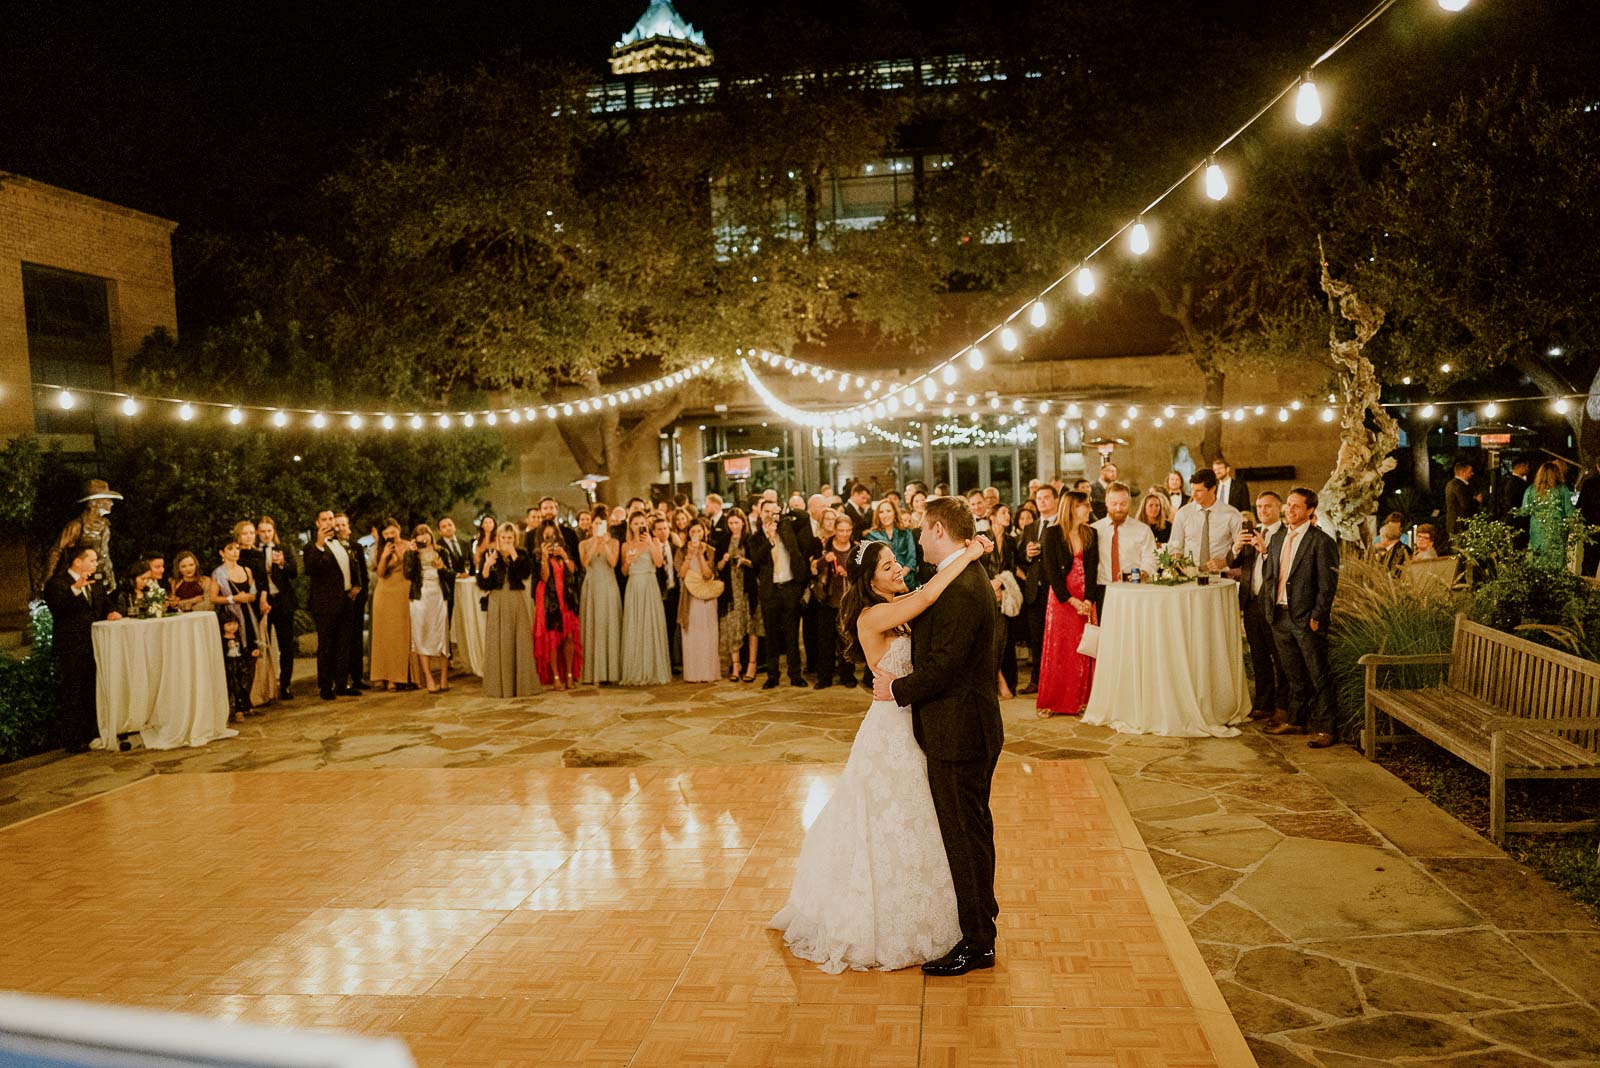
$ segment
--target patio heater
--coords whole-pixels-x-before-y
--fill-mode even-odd
[[[596,502],[596,491],[599,484],[609,480],[609,476],[592,474],[584,474],[579,479],[572,481],[571,485],[579,487],[584,490],[588,504],[592,507]]]
[[[741,501],[746,495],[746,488],[751,472],[753,458],[774,459],[780,454],[774,450],[742,448],[721,451],[705,457],[704,461],[715,461],[723,463],[723,474],[733,482],[735,487],[734,498]]]
[[[1499,462],[1501,451],[1510,444],[1512,436],[1533,433],[1528,427],[1504,423],[1484,423],[1457,430],[1459,436],[1476,438],[1479,444],[1487,453],[1490,478],[1490,513],[1493,518],[1501,519],[1499,483],[1500,479]]]
[[[1126,438],[1098,436],[1083,440],[1083,446],[1094,448],[1100,454],[1102,465],[1109,461],[1116,448],[1131,444]]]

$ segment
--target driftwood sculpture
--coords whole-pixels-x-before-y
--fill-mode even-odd
[[[1341,401],[1338,411],[1342,437],[1335,466],[1319,494],[1319,513],[1337,529],[1339,541],[1364,546],[1369,539],[1365,520],[1377,511],[1383,489],[1383,476],[1396,466],[1392,454],[1399,442],[1399,425],[1381,405],[1381,386],[1374,367],[1362,350],[1384,324],[1385,310],[1362,301],[1349,283],[1333,279],[1324,255],[1321,264],[1321,287],[1328,297],[1330,310],[1330,355],[1340,374]],[[1338,327],[1339,316],[1353,325],[1355,336],[1341,340]]]

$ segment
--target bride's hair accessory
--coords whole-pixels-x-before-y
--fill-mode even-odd
[[[863,539],[858,545],[855,555],[855,564],[858,568],[863,560],[867,551],[870,541]]]

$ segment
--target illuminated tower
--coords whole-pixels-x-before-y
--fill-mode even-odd
[[[681,17],[670,0],[651,0],[650,4],[633,27],[614,45],[610,60],[611,72],[617,75],[710,66],[714,56],[707,45],[703,34]]]

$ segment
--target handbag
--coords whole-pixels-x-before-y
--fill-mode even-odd
[[[1081,655],[1092,658],[1097,657],[1100,628],[1097,624],[1085,622],[1084,629],[1077,651]]]
[[[720,598],[724,589],[724,583],[722,579],[707,579],[696,570],[691,570],[685,573],[682,584],[692,597],[703,600],[716,600]]]

